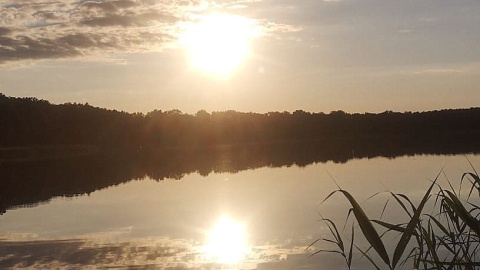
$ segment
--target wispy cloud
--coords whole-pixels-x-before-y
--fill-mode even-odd
[[[173,40],[172,27],[180,20],[178,12],[171,1],[152,1],[144,0],[92,1],[80,1],[65,0],[52,2],[29,1],[1,3],[0,18],[0,63],[19,60],[50,59],[80,56],[98,53],[121,51],[126,52],[159,49],[165,44]],[[188,9],[191,5],[186,5],[184,9]]]
[[[19,60],[52,59],[88,55],[100,52],[131,51],[151,50],[162,46],[173,39],[171,28],[179,19],[171,7],[172,3],[158,3],[151,1],[120,0],[116,1],[80,1],[65,0],[52,2],[29,1],[1,3],[0,20],[0,63]]]
[[[136,52],[160,50],[177,41],[179,25],[192,20],[191,14],[203,12],[207,9],[228,10],[240,6],[244,9],[258,1],[225,1],[212,7],[208,2],[197,0],[188,1],[118,0],[97,0],[17,1],[0,1],[0,64],[24,60],[54,59],[75,57],[116,52]],[[286,26],[277,27],[273,24],[266,24],[266,29],[284,31]]]
[[[444,68],[427,68],[429,69],[424,69],[415,71],[412,73],[417,75],[428,74],[433,74],[431,75],[439,74],[437,75],[446,74],[456,74],[469,72],[469,70],[468,69],[464,69]]]
[[[464,63],[444,65],[436,65],[426,66],[414,67],[403,73],[413,75],[459,75],[466,74],[470,75],[479,73],[480,67],[480,62],[471,62],[469,63]]]

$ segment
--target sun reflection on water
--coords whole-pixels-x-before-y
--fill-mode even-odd
[[[236,221],[227,216],[222,216],[211,230],[206,234],[206,243],[203,247],[203,253],[206,259],[210,261],[222,264],[234,264],[242,262],[251,251],[251,249],[248,244],[247,235],[244,224]]]

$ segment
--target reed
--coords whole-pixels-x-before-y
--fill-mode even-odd
[[[392,269],[405,268],[411,263],[411,269],[446,269],[450,270],[465,269],[480,269],[480,223],[479,219],[480,211],[480,176],[472,165],[472,171],[464,173],[455,189],[447,177],[447,184],[442,186],[438,181],[440,174],[433,180],[418,204],[416,204],[405,194],[389,192],[390,197],[383,207],[383,212],[387,208],[387,204],[392,201],[399,205],[400,209],[405,212],[408,219],[403,223],[395,224],[386,220],[369,218],[361,206],[349,192],[340,188],[329,194],[322,203],[335,194],[340,194],[347,199],[351,207],[346,216],[345,227],[349,219],[353,219],[350,235],[348,240],[335,222],[322,216],[322,221],[326,223],[332,237],[317,239],[309,247],[319,242],[325,242],[333,245],[333,249],[320,249],[311,255],[325,252],[338,254],[343,257],[349,270],[353,267],[352,260],[354,249],[360,253],[362,258],[367,259],[375,269]],[[368,243],[367,248],[363,248],[356,244],[355,235],[359,232]],[[423,211],[428,202],[434,207],[431,211]],[[392,238],[394,243],[392,248]]]

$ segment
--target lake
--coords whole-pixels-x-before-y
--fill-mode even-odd
[[[306,249],[316,239],[331,236],[320,215],[335,220],[341,230],[349,208],[348,201],[338,193],[323,203],[321,202],[338,186],[351,192],[373,218],[379,218],[385,203],[389,197],[385,192],[368,199],[373,194],[387,190],[406,194],[417,203],[434,178],[443,170],[439,182],[445,185],[447,177],[452,183],[458,183],[463,173],[472,170],[469,161],[475,166],[480,166],[480,155],[419,155],[393,157],[365,157],[350,159],[346,162],[316,161],[305,164],[264,162],[257,166],[232,166],[227,158],[214,169],[204,171],[194,168],[156,177],[154,172],[133,174],[110,183],[104,179],[120,177],[112,173],[86,182],[97,182],[92,187],[62,192],[51,190],[49,184],[35,186],[35,190],[21,194],[17,192],[3,193],[6,212],[0,216],[0,267],[74,268],[79,267],[89,268],[182,269],[345,269],[345,264],[339,255],[322,253],[310,257],[317,250],[331,248],[324,241]],[[58,173],[61,180],[53,180],[55,176],[32,169],[30,179],[41,179],[51,185],[61,186],[54,181],[71,181],[68,186],[75,186],[78,181],[67,174]],[[393,205],[386,208],[385,219],[406,220]],[[23,167],[9,172],[11,183],[25,176],[20,174],[28,169]],[[355,253],[355,265],[362,269],[370,269],[368,262]],[[72,173],[83,175],[90,173],[103,174],[88,167],[79,167]],[[27,190],[29,183],[11,190]],[[27,197],[34,193],[39,197],[29,201]],[[350,227],[346,226],[345,231],[348,239]],[[51,170],[56,167],[41,166]],[[411,264],[404,267],[411,270]],[[125,167],[117,167],[120,172]]]

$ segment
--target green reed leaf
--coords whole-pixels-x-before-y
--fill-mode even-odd
[[[480,236],[480,221],[476,220],[465,208],[457,196],[456,196],[451,192],[445,189],[445,193],[449,196],[448,197],[446,201],[447,203],[454,212],[459,216],[462,221],[466,223],[470,229],[474,231],[477,235],[478,236]]]
[[[402,233],[405,231],[405,227],[403,227],[407,224],[392,224],[379,220],[371,220],[371,221],[384,227],[388,229],[388,231],[397,231]],[[413,233],[415,236],[418,235],[416,231],[413,232]]]
[[[441,269],[440,262],[439,258],[436,252],[436,247],[433,242],[432,237],[435,237],[430,229],[428,231],[423,228],[422,226],[423,236],[425,241],[427,245],[428,251],[432,255],[434,264],[437,270],[439,270]]]
[[[337,192],[341,192],[349,201],[352,206],[353,212],[356,219],[362,232],[366,239],[378,254],[385,264],[390,265],[390,260],[384,245],[378,233],[375,229],[372,223],[368,217],[360,206],[350,193],[344,190],[337,190]]]
[[[413,216],[407,225],[395,249],[392,262],[392,268],[395,268],[398,262],[402,256],[405,249],[410,240],[411,237],[414,233],[415,228],[419,222],[421,213],[424,207],[430,196],[432,190],[438,178],[438,175],[437,177],[430,186],[421,201]]]
[[[348,268],[350,269],[352,261],[353,250],[354,240],[354,224],[353,222],[352,227],[351,233],[352,237],[350,243],[349,253],[347,261]]]
[[[374,266],[376,270],[381,270],[372,258],[365,252],[356,245],[354,245],[357,250],[361,252],[363,256],[368,259],[370,263]]]

